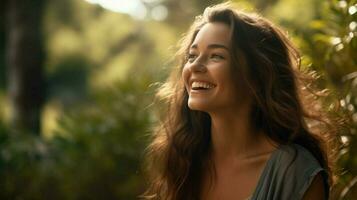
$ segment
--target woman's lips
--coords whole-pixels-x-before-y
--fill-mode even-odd
[[[191,80],[191,90],[208,90],[213,88],[217,86],[216,85],[212,83],[204,81],[193,80],[192,82]]]

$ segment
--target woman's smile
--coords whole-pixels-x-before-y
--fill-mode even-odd
[[[191,83],[190,86],[189,93],[190,95],[199,94],[207,94],[207,93],[212,91],[216,86],[216,85],[210,82],[198,80],[193,80],[189,82]]]

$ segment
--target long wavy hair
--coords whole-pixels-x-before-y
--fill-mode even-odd
[[[319,99],[321,95],[311,83],[316,79],[312,73],[303,72],[300,68],[300,55],[283,31],[266,19],[256,14],[242,12],[236,9],[230,4],[220,4],[215,6],[206,8],[203,15],[196,17],[195,21],[185,36],[180,41],[180,47],[177,54],[178,62],[178,67],[174,68],[171,75],[158,91],[157,95],[162,115],[158,124],[154,130],[152,141],[146,152],[146,164],[150,179],[149,188],[143,196],[146,199],[187,200],[200,199],[200,190],[202,186],[203,169],[209,167],[211,178],[214,173],[214,167],[210,157],[211,143],[211,120],[209,115],[205,112],[190,110],[187,104],[188,96],[181,75],[183,67],[187,61],[188,50],[198,32],[206,23],[220,22],[229,26],[231,33],[231,44],[232,70],[236,77],[243,78],[253,97],[253,108],[251,114],[251,120],[253,127],[265,133],[270,139],[279,144],[288,144],[293,143],[301,145],[311,152],[323,168],[327,170],[330,184],[332,183],[333,165],[335,152],[333,140],[336,130],[330,118],[322,111]]]

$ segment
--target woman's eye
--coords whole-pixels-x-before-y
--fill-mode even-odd
[[[224,57],[220,55],[216,54],[212,54],[211,58],[215,60],[219,60],[224,59]]]
[[[187,55],[187,59],[189,62],[193,62],[196,58],[197,56],[194,54],[189,54]]]

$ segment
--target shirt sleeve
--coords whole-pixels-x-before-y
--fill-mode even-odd
[[[286,172],[284,176],[284,180],[285,184],[284,185],[285,189],[282,190],[282,199],[291,199],[302,200],[305,193],[318,173],[322,172],[321,173],[323,178],[325,195],[324,194],[325,199],[328,199],[329,190],[328,181],[328,175],[326,170],[322,168],[318,162],[312,154],[308,150],[303,147],[299,145],[295,145],[288,151],[290,162],[286,169]],[[294,153],[290,152],[294,150]]]
[[[329,193],[328,174],[326,170],[322,168],[315,158],[312,155],[312,154],[302,147],[298,146],[297,148],[302,148],[299,152],[301,153],[303,158],[301,159],[304,160],[307,164],[308,162],[308,167],[305,166],[306,170],[301,170],[305,173],[302,175],[303,179],[301,181],[301,185],[297,195],[299,199],[303,199],[303,197],[306,192],[310,186],[317,174],[321,173],[323,179],[324,185],[324,195],[325,199],[328,199],[329,195]]]
[[[256,189],[251,199],[254,200],[301,200],[317,174],[321,172],[325,188],[325,199],[327,200],[329,195],[328,174],[326,170],[322,168],[318,161],[315,158],[308,150],[301,146],[296,144],[282,145],[277,152],[267,165],[266,169],[264,171]]]

